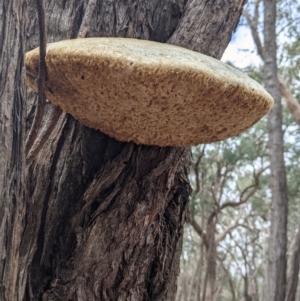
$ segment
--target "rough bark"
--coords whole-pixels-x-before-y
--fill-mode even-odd
[[[276,53],[277,49],[276,44],[275,26],[276,18],[276,0],[264,0],[265,9],[264,22],[265,57],[264,74],[264,83],[266,88],[274,99],[274,106],[269,115],[268,122],[269,142],[269,146],[271,169],[271,181],[270,179],[272,197],[271,214],[271,220],[269,244],[268,265],[267,288],[266,301],[281,301],[285,299],[286,277],[286,259],[287,237],[287,192],[286,173],[283,153],[284,153],[283,143],[282,116],[281,97],[277,73]]]
[[[25,206],[23,197],[24,191],[24,157],[23,153],[24,121],[24,99],[26,95],[24,76],[24,71],[23,54],[25,50],[25,31],[26,1],[8,0],[2,0],[0,6],[0,275],[1,279],[0,284],[0,300],[15,300],[15,283],[17,276],[17,266],[19,255],[20,240],[22,235],[22,229],[23,225],[22,218]]]
[[[235,16],[241,12],[246,0],[239,0],[241,1],[231,0],[224,1],[222,0],[215,0],[213,4],[209,1],[189,0],[185,8],[183,17],[181,19],[178,27],[168,42],[175,45],[183,46],[192,50],[199,51],[210,56],[220,59],[230,40],[232,30],[234,30],[238,24],[238,20]],[[224,32],[224,36],[219,34],[219,31]],[[206,18],[206,22],[202,22],[200,21]],[[214,43],[214,48],[210,47]]]
[[[15,236],[11,229],[4,229],[4,236],[21,238],[21,247],[16,244],[12,250],[8,242],[6,250],[16,253],[12,257],[14,270],[6,272],[5,277],[10,280],[2,286],[3,300],[133,300],[173,300],[175,296],[184,223],[187,217],[187,203],[190,190],[187,178],[189,163],[189,150],[184,148],[162,148],[136,145],[132,143],[121,143],[99,132],[85,127],[50,103],[46,103],[43,118],[35,140],[28,152],[26,171],[26,189],[19,192],[26,193],[25,200],[18,198],[19,203],[27,208],[19,222],[11,217],[7,224],[16,231]],[[115,36],[139,38],[165,42],[169,40],[176,28],[179,32],[186,22],[179,23],[185,4],[185,0],[123,1],[96,1],[74,0],[65,1],[51,0],[45,2],[48,42],[76,37],[80,29],[88,36]],[[214,19],[219,21],[193,35],[204,42],[195,45],[186,43],[179,33],[173,41],[177,44],[220,57],[239,18],[243,0],[228,1],[226,14],[214,10],[215,0],[208,3],[201,12],[195,10],[191,18],[202,24],[211,25],[211,11],[215,12]],[[37,19],[35,1],[29,0],[26,36],[27,50],[38,46]],[[27,100],[28,105],[26,123],[27,135],[31,131],[37,104],[37,97],[31,93]],[[13,65],[20,74],[23,64],[23,33],[15,38],[19,42]],[[16,164],[24,164],[22,149],[14,144],[11,148],[16,154]],[[0,211],[12,214],[18,207],[11,197],[7,197],[11,207]],[[20,182],[22,177],[9,167],[9,172]],[[13,85],[20,87],[21,76],[12,79]],[[3,133],[9,141],[11,133]],[[225,41],[221,48],[218,41]],[[8,95],[10,102],[15,95]],[[94,8],[86,6],[91,2]],[[1,200],[1,206],[8,204]],[[20,26],[12,22],[11,26]],[[8,265],[7,258],[4,264]]]

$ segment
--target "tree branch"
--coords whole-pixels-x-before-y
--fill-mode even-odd
[[[200,225],[193,219],[192,219],[190,223],[193,227],[197,234],[201,237],[204,244],[207,249],[209,246],[209,245],[206,235],[203,231]]]
[[[257,25],[258,15],[256,16],[257,20],[251,18],[247,11],[243,10],[242,14],[246,19],[249,25],[251,30],[252,36],[254,40],[257,50],[258,53],[262,59],[263,61],[265,57],[264,51],[264,48],[261,42],[257,29]]]
[[[268,166],[266,167],[261,169],[258,173],[254,174],[254,184],[251,185],[245,188],[242,192],[240,196],[240,201],[238,202],[232,202],[230,201],[226,202],[221,206],[220,207],[219,211],[220,211],[225,208],[230,206],[231,207],[236,207],[247,202],[252,195],[256,192],[259,186],[259,178],[262,173],[267,169],[270,167]]]
[[[227,176],[229,173],[229,172],[233,171],[235,166],[233,165],[226,165],[225,167],[225,171],[223,175],[222,173],[222,178],[223,178],[221,182],[220,188],[220,192],[218,202],[218,206],[221,202],[221,199],[223,194],[224,188],[227,180]]]
[[[285,98],[287,105],[294,119],[299,126],[300,126],[300,105],[296,99],[294,97],[288,88],[286,84],[279,74],[278,76],[278,80],[279,82],[281,95]]]
[[[262,1],[263,0],[257,0],[255,4],[254,15],[254,21],[257,29],[257,26],[259,18],[259,6]]]
[[[215,236],[215,244],[217,245],[225,238],[227,234],[237,227],[240,226],[239,221],[241,217],[240,215],[234,222],[225,228],[225,230],[221,233]]]
[[[193,168],[195,173],[196,181],[196,189],[194,190],[194,194],[195,194],[199,193],[200,189],[200,185],[199,172],[199,166],[203,157],[204,157],[205,149],[205,144],[200,154],[199,155],[197,160],[195,164],[193,164]]]

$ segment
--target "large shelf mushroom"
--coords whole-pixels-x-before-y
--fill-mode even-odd
[[[122,141],[132,141],[138,144],[165,146],[185,146],[218,141],[237,135],[249,128],[270,110],[273,104],[273,99],[259,84],[241,72],[213,58],[180,47],[149,41],[118,38],[89,38],[61,41],[47,45],[46,62],[47,70],[46,97],[85,125],[97,129],[110,136]],[[26,67],[30,74],[38,74],[39,48],[26,53]],[[28,76],[27,81],[32,90],[37,91],[35,80]]]

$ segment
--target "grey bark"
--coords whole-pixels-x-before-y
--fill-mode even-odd
[[[25,105],[24,101],[26,96],[23,55],[25,50],[25,29],[26,1],[10,0],[2,0],[0,6],[0,278],[0,300],[14,300],[15,292],[16,288],[15,283],[17,276],[17,270],[19,255],[20,242],[23,231],[23,222],[22,218],[26,205],[23,198],[24,192],[24,167],[23,140],[25,127],[24,122]]]
[[[221,1],[214,1],[214,4],[210,1],[189,0],[185,8],[183,17],[181,19],[178,26],[169,41],[169,43],[188,48],[192,50],[198,51],[207,55],[220,59],[230,40],[231,36],[231,31],[235,29],[237,25],[237,20],[236,15],[241,13],[246,0],[237,1],[233,0]],[[220,35],[219,32],[224,30],[229,32],[224,35]],[[205,18],[207,22],[199,22]],[[210,47],[213,43],[214,47]]]
[[[1,139],[7,142],[4,151],[14,155],[9,167],[1,165],[1,169],[4,173],[3,187],[9,187],[8,193],[1,195],[0,215],[7,214],[2,232],[1,267],[2,276],[1,301],[22,300],[174,300],[183,234],[183,225],[187,217],[187,205],[190,189],[187,177],[189,162],[189,150],[184,148],[162,148],[136,145],[132,143],[121,143],[97,131],[85,127],[50,103],[46,103],[43,118],[35,140],[28,153],[26,171],[26,183],[22,186],[24,167],[24,141],[22,127],[26,112],[26,131],[27,139],[36,113],[37,97],[31,93],[26,99],[28,108],[19,104],[17,113],[11,108],[23,99],[18,93],[24,88],[23,59],[25,35],[28,50],[38,46],[37,19],[35,1],[29,0],[26,36],[24,30],[24,21],[26,17],[26,6],[14,1],[4,0],[7,6],[14,5],[19,13],[17,22],[10,22],[6,34],[1,37],[5,46],[14,33],[14,43],[5,50],[6,58],[1,60],[1,65],[12,66],[6,77],[0,77],[4,85],[10,85],[12,93],[3,92],[10,104],[3,106],[1,91],[1,115],[8,111],[6,123],[14,130],[1,132]],[[193,44],[187,44],[178,33],[182,27],[190,28],[189,19],[181,20],[186,1],[159,0],[147,1],[96,1],[72,0],[66,1],[50,0],[45,2],[48,42],[76,37],[83,21],[84,36],[115,36],[148,39],[163,42],[170,40],[179,45],[191,48]],[[212,12],[216,23],[203,28],[201,32],[186,31],[185,38],[197,36],[197,40],[204,40],[192,48],[220,58],[238,21],[244,0],[224,1],[208,1],[204,8],[200,2],[191,17],[201,24],[210,25]],[[4,9],[1,28],[6,27],[6,22],[15,15],[11,9]],[[176,29],[178,38],[171,38]],[[93,9],[87,6],[90,2],[95,5]],[[196,1],[189,1],[187,7]],[[222,12],[226,7],[227,15]],[[225,42],[219,45],[220,39]],[[43,137],[47,137],[43,144]],[[7,185],[9,179],[11,186]]]
[[[287,237],[287,204],[288,200],[287,195],[286,170],[285,170],[283,141],[282,118],[281,97],[279,84],[277,76],[276,43],[275,25],[276,23],[276,0],[264,0],[265,9],[264,18],[265,61],[264,70],[264,83],[266,88],[274,99],[274,106],[269,115],[268,121],[269,145],[271,168],[271,180],[270,180],[272,196],[270,236],[269,243],[268,267],[266,301],[281,301],[285,299],[286,281],[286,259]]]

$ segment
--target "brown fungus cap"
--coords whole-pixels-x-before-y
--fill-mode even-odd
[[[133,141],[139,144],[167,146],[185,146],[218,141],[237,135],[249,128],[268,112],[274,103],[271,96],[256,82],[237,70],[213,58],[182,48],[166,44],[141,40],[117,38],[89,38],[63,41],[47,45],[46,63],[48,76],[46,96],[53,103],[69,113],[86,126],[97,129],[121,141]],[[26,67],[29,72],[37,75],[39,54],[38,48],[26,54]],[[37,92],[35,81],[28,77],[28,85]]]

